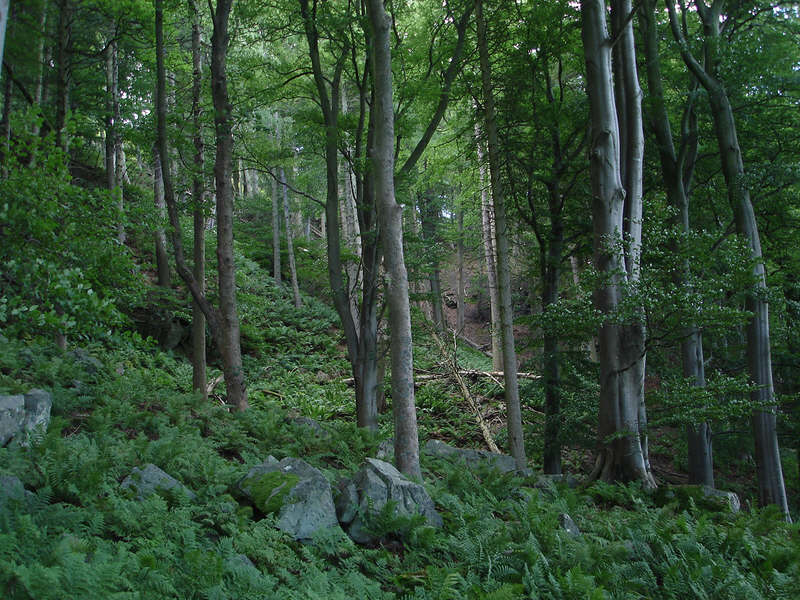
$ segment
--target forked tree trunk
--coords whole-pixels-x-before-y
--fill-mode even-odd
[[[628,199],[641,203],[641,183],[634,182],[637,166],[641,169],[641,158],[631,146],[624,155],[612,80],[611,45],[606,25],[606,7],[604,0],[581,0],[582,32],[591,118],[591,137],[590,164],[594,237],[595,266],[602,278],[594,294],[595,307],[608,318],[599,329],[600,388],[599,433],[600,451],[593,475],[607,481],[641,481],[646,487],[655,487],[655,481],[650,471],[644,444],[643,369],[642,327],[636,323],[617,324],[614,317],[622,299],[622,284],[637,273],[639,241],[633,235],[630,244],[623,245],[622,233],[626,225],[631,229],[637,206],[626,211],[626,188],[623,175],[633,188]],[[623,93],[628,120],[626,130],[634,139],[641,128],[640,112],[636,108],[635,90],[628,88]],[[618,43],[625,45],[619,70],[635,68],[635,64],[624,64],[634,60],[631,30],[622,33]],[[629,161],[624,174],[620,156],[629,156]],[[632,83],[625,77],[625,85]]]
[[[200,292],[204,294],[206,290],[205,273],[205,227],[206,223],[205,210],[204,141],[202,135],[202,111],[201,107],[202,69],[201,23],[198,0],[189,0],[189,9],[192,26],[192,114],[194,155],[193,160],[194,164],[192,182],[193,210],[193,275]],[[192,348],[193,390],[204,398],[208,397],[206,343],[206,320],[200,305],[193,299],[192,308]]]
[[[374,152],[372,156],[372,167],[387,270],[390,280],[388,289],[389,317],[391,331],[392,397],[395,431],[395,458],[398,469],[407,476],[421,478],[416,412],[414,399],[413,358],[408,281],[403,252],[402,207],[395,201],[394,178],[394,116],[390,41],[391,19],[384,7],[382,0],[368,0],[367,11],[371,30],[373,75],[375,94],[374,104],[375,118]]]
[[[510,453],[514,458],[517,468],[522,471],[527,465],[524,443],[517,374],[517,363],[513,330],[513,311],[511,294],[510,257],[508,238],[508,225],[506,217],[504,199],[500,176],[500,152],[496,122],[486,26],[486,21],[483,14],[483,1],[477,0],[476,7],[477,33],[481,72],[490,177],[495,219],[495,236],[497,257],[498,294],[499,300],[505,398],[507,414],[507,423]]]
[[[693,104],[695,95],[691,90],[682,120],[680,152],[676,152],[663,89],[655,8],[658,0],[645,0],[639,10],[639,23],[642,35],[648,85],[651,123],[656,139],[667,196],[670,203],[678,212],[681,231],[686,236],[690,233],[689,212],[689,188],[697,150],[696,118]],[[711,427],[708,422],[692,423],[687,428],[689,483],[714,486]],[[690,379],[696,387],[705,387],[702,337],[698,326],[690,324],[683,332],[681,344],[682,372],[684,377]],[[676,277],[676,284],[688,291],[691,269],[687,257]]]
[[[231,107],[228,99],[226,75],[226,58],[228,42],[227,26],[232,0],[219,0],[214,16],[214,32],[212,39],[211,83],[215,112],[215,126],[217,149],[214,169],[217,192],[217,250],[220,309],[216,309],[210,304],[186,263],[181,239],[179,217],[170,175],[169,161],[162,158],[162,172],[177,270],[205,315],[222,357],[228,404],[239,411],[247,409],[247,392],[242,366],[238,316],[236,311],[232,221],[233,211],[233,191],[231,183],[232,141],[230,118]],[[168,156],[166,128],[166,76],[164,62],[163,23],[163,0],[155,0],[157,73],[156,107],[157,141],[161,157]]]
[[[701,0],[695,0],[695,6],[703,24],[704,65],[700,64],[691,53],[679,26],[675,8],[667,2],[671,28],[678,43],[684,62],[707,92],[724,176],[738,234],[747,241],[753,263],[753,276],[756,284],[746,297],[744,308],[753,315],[747,327],[747,353],[750,378],[756,387],[750,394],[755,408],[752,417],[756,450],[756,462],[761,505],[776,504],[784,514],[787,521],[791,520],[788,507],[777,435],[776,411],[772,371],[766,277],[758,228],[751,199],[738,138],[734,114],[725,88],[717,73],[721,10],[724,3],[715,1],[710,7]]]

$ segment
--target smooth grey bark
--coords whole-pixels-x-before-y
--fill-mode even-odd
[[[167,287],[171,287],[170,268],[167,250],[167,244],[166,235],[161,225],[166,219],[167,215],[163,183],[162,164],[157,146],[153,146],[153,179],[154,201],[156,208],[160,223],[154,233],[157,276],[158,286]]]
[[[118,217],[117,230],[117,241],[121,244],[125,244],[126,236],[124,224],[123,183],[121,177],[122,171],[119,159],[121,152],[121,135],[119,131],[120,113],[120,105],[118,75],[118,52],[115,37],[117,33],[114,29],[110,34],[111,38],[106,45],[105,56],[106,80],[106,121],[105,144],[105,163],[107,179],[107,188],[112,195],[117,206]]]
[[[490,305],[490,326],[493,370],[503,370],[499,301],[497,278],[495,243],[495,222],[493,202],[490,193],[490,186],[486,172],[485,156],[480,128],[477,124],[475,129],[477,148],[477,155],[479,171],[479,180],[481,199],[482,235]]]
[[[0,65],[1,67],[4,54],[4,47],[10,4],[10,0],[0,0]]]
[[[456,214],[458,235],[457,244],[457,273],[456,296],[457,311],[456,322],[456,330],[459,334],[463,331],[465,323],[465,295],[464,254],[465,254],[464,243],[464,225],[463,220],[464,214],[463,207],[459,206]]]
[[[483,12],[483,0],[477,0],[476,7],[477,35],[484,106],[484,117],[487,140],[490,178],[495,220],[495,237],[497,256],[498,293],[500,310],[500,324],[504,373],[504,388],[507,416],[507,423],[510,453],[514,458],[517,468],[523,470],[527,465],[524,443],[517,373],[517,364],[513,328],[513,311],[511,293],[510,257],[508,237],[508,223],[506,217],[504,197],[500,176],[500,152],[494,106],[494,94],[491,77],[491,66],[489,57],[486,22]]]
[[[667,2],[671,29],[678,44],[683,61],[707,93],[729,201],[734,217],[737,232],[748,244],[753,264],[754,289],[750,290],[745,301],[745,309],[753,314],[747,328],[747,354],[749,375],[756,387],[750,394],[755,408],[751,419],[755,438],[759,499],[761,505],[776,504],[784,514],[787,521],[791,520],[789,512],[777,435],[776,411],[772,370],[766,276],[758,228],[746,176],[733,109],[718,71],[719,64],[720,24],[724,1],[716,0],[709,6],[702,0],[695,0],[694,4],[703,26],[704,65],[700,63],[691,52],[679,25],[675,7]]]
[[[302,307],[302,300],[300,294],[294,253],[290,206],[287,183],[284,169],[280,168],[279,174],[283,193],[283,199],[284,219],[287,242],[287,248],[290,272],[290,277],[293,295],[294,304],[296,308]]]
[[[271,192],[272,190],[272,234],[273,256],[273,277],[277,285],[280,285],[282,281],[280,225],[281,202],[279,194],[279,187],[277,178],[272,177]],[[280,146],[280,136],[278,114],[274,113],[275,128],[274,141],[276,146]]]
[[[39,107],[40,112],[43,104],[45,81],[44,75],[45,71],[46,47],[45,42],[47,30],[48,0],[43,0],[39,25],[39,33],[40,37],[37,55],[38,55],[37,77],[33,98],[35,105]],[[38,136],[41,129],[38,123],[33,126],[32,130],[33,136]],[[0,48],[0,65],[2,65],[2,51]],[[8,0],[0,0],[0,3],[4,2],[8,3]]]
[[[581,0],[582,33],[591,124],[590,160],[595,266],[602,278],[594,293],[595,307],[608,318],[601,326],[598,334],[600,367],[599,452],[593,475],[607,481],[642,481],[645,486],[655,486],[643,446],[642,402],[643,398],[643,358],[638,325],[617,325],[613,317],[621,301],[622,286],[638,269],[638,256],[632,253],[641,246],[635,239],[624,246],[622,236],[627,221],[630,228],[634,211],[625,211],[626,189],[623,178],[621,133],[615,99],[611,59],[611,43],[606,24],[606,8],[604,0]],[[625,130],[635,136],[637,107],[628,105],[630,122]],[[625,32],[619,43],[632,43],[632,32]],[[636,167],[634,158],[625,174],[630,182],[634,175],[631,169]],[[633,89],[623,93],[625,103],[632,101]],[[632,47],[628,47],[623,61],[633,60]],[[633,190],[628,200],[635,199],[635,182]]]
[[[421,478],[417,424],[414,396],[413,355],[408,280],[403,251],[402,208],[395,200],[394,179],[394,116],[390,40],[391,20],[381,0],[368,0],[367,7],[372,43],[371,51],[373,68],[375,125],[371,161],[379,218],[381,223],[383,247],[389,282],[387,293],[391,334],[392,398],[395,432],[395,459],[398,469],[407,476]]]
[[[649,94],[647,104],[650,115],[650,122],[656,141],[668,201],[677,211],[682,234],[690,234],[689,209],[689,189],[697,151],[697,127],[694,105],[696,81],[693,76],[688,99],[685,106],[680,134],[680,152],[676,150],[664,95],[656,16],[657,0],[644,0],[639,9],[639,23],[645,60]],[[688,424],[687,429],[689,483],[714,487],[711,425],[707,422]],[[699,328],[692,323],[681,334],[681,359],[683,376],[691,380],[696,387],[705,387],[702,335]],[[676,275],[676,284],[688,290],[691,272],[688,257]]]
[[[193,142],[194,148],[192,184],[193,212],[193,276],[202,295],[206,293],[205,262],[205,227],[206,223],[205,208],[206,193],[204,181],[204,143],[202,133],[202,112],[201,101],[202,79],[202,33],[198,0],[189,0],[189,15],[192,25],[192,109]],[[193,390],[205,399],[208,395],[207,381],[206,332],[206,318],[199,304],[193,298],[192,307],[192,329],[191,334],[192,344]]]
[[[440,218],[440,211],[433,197],[433,190],[427,190],[419,197],[420,203],[420,213],[422,238],[428,253],[428,276],[430,291],[432,320],[436,330],[441,332],[445,330],[446,324],[443,310],[438,249],[437,225]]]

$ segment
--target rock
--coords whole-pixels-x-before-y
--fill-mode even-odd
[[[88,375],[95,375],[103,369],[103,363],[99,360],[91,355],[85,348],[77,348],[66,353],[69,356],[85,370]]]
[[[561,513],[559,516],[559,523],[562,529],[567,532],[570,536],[575,537],[580,537],[581,533],[579,529],[572,518],[566,513]]]
[[[319,438],[326,439],[330,438],[330,433],[317,421],[308,417],[301,416],[292,418],[290,417],[286,419],[286,422],[296,426]]]
[[[338,482],[336,488],[337,492],[335,500],[335,506],[338,521],[342,524],[346,525],[351,523],[356,518],[359,501],[358,491],[353,481],[349,479],[345,479]]]
[[[271,456],[263,464],[253,467],[238,484],[239,488],[263,514],[277,513],[277,527],[298,540],[310,540],[316,532],[338,526],[330,485],[322,473],[301,459],[288,458],[278,461]]]
[[[22,430],[25,419],[25,403],[23,395],[4,395],[0,397],[0,446],[4,446]]]
[[[680,485],[660,488],[656,491],[654,497],[660,506],[675,502],[683,509],[687,509],[693,504],[707,510],[717,511],[728,510],[733,513],[740,512],[741,504],[737,495],[733,492],[718,490],[706,485]]]
[[[130,475],[124,479],[120,486],[124,489],[130,489],[134,491],[137,499],[141,500],[156,493],[165,491],[183,493],[190,499],[195,499],[196,495],[181,483],[158,467],[152,464],[147,463],[142,470],[135,466]]]
[[[367,521],[379,513],[388,502],[393,501],[395,515],[404,516],[423,515],[430,526],[441,527],[443,523],[442,518],[436,510],[432,500],[423,486],[407,479],[393,465],[377,459],[367,458],[364,466],[353,476],[352,481],[358,500],[358,510],[351,512],[345,509],[352,507],[343,506],[342,515],[348,518],[353,515],[347,530],[351,538],[358,543],[368,543],[374,541],[374,537],[367,531]],[[352,490],[346,493],[350,496],[347,500],[352,503]],[[345,502],[340,499],[340,506]]]
[[[8,503],[23,502],[26,498],[26,491],[21,480],[14,476],[0,476],[0,510]]]
[[[431,439],[424,445],[423,452],[430,456],[452,460],[462,460],[468,468],[475,469],[485,465],[504,473],[518,472],[513,457],[482,450],[456,448],[436,439]],[[522,472],[527,475],[531,473],[530,469],[526,469]]]
[[[262,574],[246,554],[236,554],[225,559],[224,563],[227,570],[234,573],[245,573],[251,577],[259,578]]]
[[[379,460],[390,462],[394,460],[394,438],[390,438],[382,441],[378,446],[376,453],[376,458]]]
[[[320,370],[315,373],[315,382],[318,384],[323,384],[327,383],[331,381],[331,376],[324,371]]]
[[[4,446],[13,439],[17,439],[23,445],[28,443],[31,434],[46,431],[49,424],[52,405],[52,396],[47,392],[36,388],[23,395],[6,395],[0,396],[0,446]]]
[[[728,491],[718,490],[704,484],[701,488],[702,492],[706,498],[718,501],[723,504],[726,504],[732,513],[737,513],[740,511],[741,507],[740,499],[736,493]]]

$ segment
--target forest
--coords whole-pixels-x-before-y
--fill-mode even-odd
[[[800,4],[770,0],[212,0],[0,0],[0,597],[11,599],[333,599],[367,598],[450,599],[796,598],[800,579],[800,58]]]

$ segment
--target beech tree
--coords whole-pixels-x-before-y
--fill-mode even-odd
[[[594,263],[601,279],[594,293],[594,302],[604,319],[598,334],[600,370],[599,444],[600,450],[592,476],[609,481],[640,481],[650,488],[656,485],[648,462],[644,400],[644,337],[643,324],[635,312],[622,323],[617,322],[627,286],[635,283],[638,277],[641,242],[641,190],[643,139],[641,111],[641,97],[636,70],[630,2],[616,0],[611,3],[616,45],[612,44],[606,23],[606,6],[604,0],[581,0],[582,31],[591,121],[590,166],[592,190],[592,216],[594,231]],[[612,72],[612,45],[615,49],[615,68]]]
[[[770,340],[769,311],[766,276],[758,228],[739,142],[734,111],[719,72],[721,58],[719,52],[725,4],[724,0],[715,0],[709,5],[703,0],[697,0],[693,3],[702,24],[702,63],[696,58],[684,36],[674,3],[667,2],[671,30],[678,45],[683,62],[707,92],[729,202],[733,213],[737,233],[747,242],[753,263],[754,288],[746,296],[745,307],[753,315],[747,328],[747,353],[750,378],[756,387],[750,395],[754,405],[752,420],[756,449],[756,460],[759,488],[759,500],[762,505],[776,504],[789,520],[788,507],[777,435]]]

